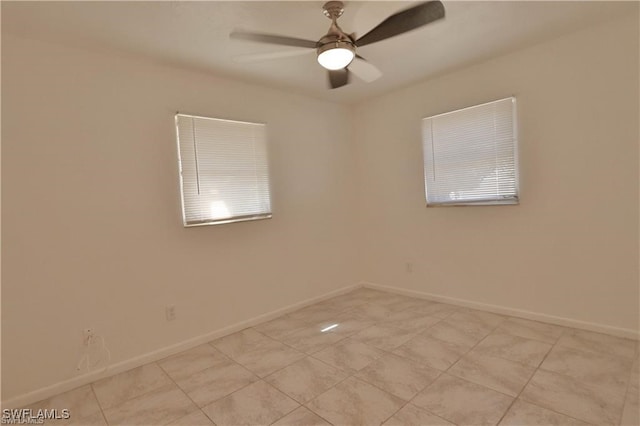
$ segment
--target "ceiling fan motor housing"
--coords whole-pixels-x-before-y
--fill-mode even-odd
[[[330,19],[335,20],[343,14],[344,10],[344,5],[342,1],[330,1],[325,3],[323,7],[323,13]]]
[[[355,56],[355,51],[356,47],[353,39],[341,30],[336,21],[342,14],[344,10],[344,4],[340,1],[328,1],[323,7],[325,16],[332,20],[331,26],[327,34],[320,39],[317,44],[317,52],[318,58],[324,52],[335,49],[345,49],[352,53],[352,56]]]

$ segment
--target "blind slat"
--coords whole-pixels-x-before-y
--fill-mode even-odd
[[[443,205],[476,203],[485,204],[504,204],[507,199],[516,204],[518,199],[517,144],[516,117],[516,101],[514,97],[504,99],[426,118],[422,122],[425,181],[427,205]]]

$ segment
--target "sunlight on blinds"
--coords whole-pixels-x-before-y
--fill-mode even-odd
[[[176,119],[182,192],[183,218],[185,226],[216,224],[267,218],[271,217],[271,208],[266,143],[266,125],[260,124],[216,119],[177,114]]]
[[[427,205],[510,204],[518,204],[517,142],[516,119],[516,97],[504,99],[425,118],[422,125],[424,159],[425,185]]]

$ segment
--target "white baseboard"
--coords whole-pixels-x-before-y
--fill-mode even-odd
[[[263,314],[235,324],[151,352],[113,364],[104,369],[98,370],[78,376],[14,397],[2,402],[1,408],[19,408],[49,398],[53,396],[119,373],[124,372],[198,346],[224,336],[275,318],[301,308],[353,290],[362,286],[362,284],[354,284],[325,294],[321,296],[308,299],[268,313]]]
[[[373,289],[391,292],[402,295],[414,297],[466,307],[487,311],[500,314],[569,327],[602,333],[625,338],[640,340],[640,331],[631,329],[621,328],[606,325],[561,317],[529,311],[488,304],[462,299],[438,295],[429,293],[389,286],[382,285],[366,282],[361,282],[362,286]]]

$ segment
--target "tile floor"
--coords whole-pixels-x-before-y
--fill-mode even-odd
[[[640,425],[638,343],[630,340],[361,288],[184,352],[37,403],[27,408],[69,408],[72,417],[66,424],[83,425],[437,425]]]

